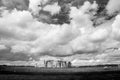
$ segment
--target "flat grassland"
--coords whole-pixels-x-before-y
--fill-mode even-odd
[[[34,67],[16,66],[18,67],[14,66],[0,66],[0,80],[120,80],[120,68],[119,68],[115,66],[104,67],[102,66],[87,67],[71,68],[44,68]]]

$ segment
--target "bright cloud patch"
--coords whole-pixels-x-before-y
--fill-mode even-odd
[[[43,8],[44,11],[47,11],[51,13],[51,15],[53,15],[59,13],[61,7],[57,4],[59,3],[55,3],[52,5],[48,5]]]
[[[108,12],[108,14],[114,14],[115,12],[119,12],[120,10],[120,1],[116,0],[109,0],[108,4],[107,4],[106,8]]]

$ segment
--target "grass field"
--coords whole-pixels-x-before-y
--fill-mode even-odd
[[[57,69],[51,68],[43,68],[27,67],[22,67],[18,66],[20,67],[6,66],[0,66],[0,80],[120,80],[120,69],[116,67],[102,68],[104,67],[89,67],[73,68],[61,68],[63,69],[55,68]]]

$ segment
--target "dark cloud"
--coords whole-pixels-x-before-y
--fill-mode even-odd
[[[28,55],[22,54],[17,54],[11,53],[9,49],[7,50],[1,50],[0,53],[0,60],[4,60],[15,61],[20,61],[18,60],[22,61],[26,61],[30,59],[29,58]]]

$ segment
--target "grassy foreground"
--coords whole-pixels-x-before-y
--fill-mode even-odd
[[[105,68],[107,67],[99,67],[101,66],[94,67],[96,66],[92,67],[88,67],[72,68],[61,68],[63,69],[57,68],[38,68],[32,67],[16,66],[18,67],[14,66],[0,66],[0,80],[120,80],[120,70],[119,68],[114,66],[109,67]]]

